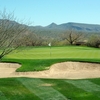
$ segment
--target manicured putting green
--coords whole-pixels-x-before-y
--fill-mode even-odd
[[[51,47],[51,50],[50,47],[26,47],[20,48],[17,50],[13,52],[6,56],[6,58],[22,59],[57,59],[61,58],[59,59],[63,58],[61,59],[66,58],[79,58],[83,59],[81,58],[85,59],[84,58],[88,59],[86,58],[91,59],[95,59],[93,58],[99,59],[100,57],[100,49],[96,48],[87,47],[77,46],[66,46],[62,47]]]

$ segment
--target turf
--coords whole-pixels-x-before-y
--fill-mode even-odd
[[[34,99],[32,98],[36,98],[36,100],[42,100],[40,99],[35,95],[32,93],[26,88],[25,88],[23,84],[15,78],[9,78],[7,79],[0,79],[0,100],[29,100],[27,99],[32,100]]]
[[[100,100],[100,83],[97,84],[96,85],[95,81],[99,81],[100,82],[100,79],[93,79],[75,80],[71,80],[51,79],[43,79],[25,78],[5,78],[1,79],[0,80],[0,100]],[[93,80],[94,82],[91,81]]]
[[[18,69],[16,70],[19,71],[23,71],[21,72],[28,71],[38,71],[42,70],[49,69],[49,68],[52,64],[60,62],[73,61],[77,61],[94,62],[98,62],[99,64],[100,60],[99,61],[100,57],[100,50],[97,48],[84,47],[76,46],[68,46],[64,47],[52,47],[51,49],[48,47],[35,47],[19,48],[19,49],[4,57],[5,58],[1,61],[12,62],[17,62],[21,64],[22,66]],[[52,51],[51,54],[50,56],[50,51]]]
[[[23,85],[28,89],[42,100],[67,100],[67,98],[61,93],[55,89],[52,88],[52,86],[46,86],[46,83],[39,79],[24,79],[20,78],[19,81],[22,82]]]
[[[25,78],[1,78],[0,81],[0,100],[100,100],[100,78],[94,79],[82,79],[78,80],[56,79],[43,79]],[[22,66],[16,71],[28,71],[43,70],[47,69],[53,64],[58,62],[73,61],[91,62],[95,62],[100,63],[100,50],[96,48],[85,47],[71,46],[68,46],[64,47],[52,47],[51,49],[48,47],[36,47],[20,48],[17,50],[6,56],[2,59],[2,61],[7,62],[16,62],[21,64]]]
[[[78,46],[65,46],[63,47],[51,47],[51,49],[48,47],[32,47],[20,48],[17,50],[13,52],[6,56],[6,58],[22,59],[58,59],[56,58],[60,59],[63,58],[61,59],[68,58],[78,58],[85,59],[83,58],[88,59],[86,58],[91,59],[97,58],[98,60],[100,57],[100,50],[97,48],[86,47]]]

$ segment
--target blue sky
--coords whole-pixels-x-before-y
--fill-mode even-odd
[[[39,25],[45,26],[51,24],[53,22],[57,24],[60,24],[70,22],[84,23],[91,24],[100,24],[100,0],[0,0],[0,8],[1,12],[5,7],[8,12],[10,11],[10,12],[14,11],[15,16],[20,20],[26,19],[24,20],[30,20],[33,24],[34,26]]]

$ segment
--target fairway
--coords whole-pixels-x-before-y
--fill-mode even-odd
[[[26,77],[22,76],[19,77],[21,78],[14,77],[16,78],[0,78],[0,100],[100,100],[100,78],[96,78],[88,79],[90,78],[82,79],[57,79],[49,79],[48,77],[46,78],[28,78],[26,74]],[[86,47],[78,46],[66,46],[62,47],[51,47],[51,50],[50,47],[34,47],[20,48],[17,50],[4,57],[2,60],[4,62],[16,62],[22,65],[16,71],[20,74],[20,70],[23,74],[25,72],[47,70],[54,64],[61,63],[61,61],[63,65],[63,62],[73,61],[72,65],[75,62],[95,62],[100,63],[100,50],[97,48]],[[91,70],[90,66],[86,66],[85,71],[87,67],[88,69],[94,73],[98,72],[97,71]],[[54,68],[59,68],[59,69],[54,70],[56,71],[56,74],[59,70],[60,72],[60,67],[57,65],[58,66]],[[80,76],[86,74],[83,70],[82,73]],[[51,73],[53,69],[51,67]],[[80,69],[78,68],[76,67],[76,70]],[[8,68],[7,70],[3,69],[8,72]],[[75,75],[73,74],[73,70],[72,73],[74,77]],[[13,69],[14,70],[15,72],[15,69]]]
[[[19,59],[60,59],[69,58],[73,58],[88,59],[99,59],[100,57],[100,50],[97,48],[86,47],[78,46],[65,46],[63,47],[50,47],[52,48],[48,47],[28,47],[24,48],[26,47],[20,48],[20,49],[13,52],[6,56],[6,58]]]
[[[5,79],[0,79],[0,100],[100,100],[100,79],[93,79],[75,80],[70,80],[50,79],[43,79],[25,78],[3,78]]]
[[[100,100],[100,8],[100,0],[0,0],[0,59],[0,100]]]

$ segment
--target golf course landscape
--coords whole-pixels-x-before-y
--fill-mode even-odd
[[[56,78],[49,77],[51,78],[45,77],[40,78],[34,77],[28,77],[20,76],[19,78],[17,74],[17,77],[6,77],[0,76],[0,100],[100,100],[100,76],[92,78],[94,77],[80,78],[82,77],[76,78],[58,78],[60,77]],[[20,65],[18,68],[16,66],[16,73],[25,73],[38,72],[45,71],[51,69],[51,70],[55,67],[52,67],[53,65],[58,64],[69,62],[87,63],[94,64],[98,64],[99,66],[100,60],[100,50],[99,48],[95,48],[83,46],[71,46],[45,47],[39,46],[41,47],[21,47],[19,48],[7,55],[2,59],[2,63],[11,63],[16,64],[16,63]],[[86,72],[86,70],[94,72],[95,68],[92,65],[93,69],[89,68],[92,66],[88,65],[85,69]],[[66,68],[59,65],[60,66],[58,67],[62,67],[61,70],[65,70]],[[84,71],[82,71],[83,73],[78,74],[80,75],[80,76],[85,74]],[[8,67],[6,73],[7,71],[9,72],[10,71],[10,67]],[[81,68],[78,68],[78,71],[80,71]],[[54,70],[55,72],[59,70]],[[58,65],[56,65],[56,69],[57,67]],[[97,70],[95,71],[96,73],[97,71]],[[4,73],[2,72],[0,72],[0,73]],[[82,66],[77,66],[80,67]]]

